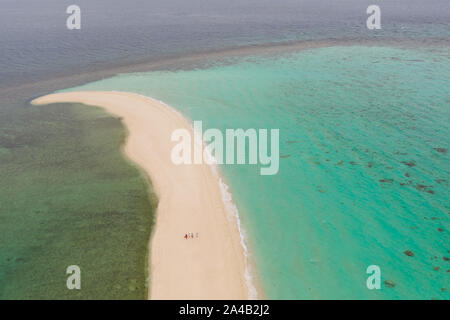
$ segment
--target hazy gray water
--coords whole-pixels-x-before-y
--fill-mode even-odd
[[[410,38],[432,37],[440,40],[449,38],[450,2],[446,0],[382,0],[376,2],[382,9],[382,31],[371,31],[366,28],[366,8],[374,1],[360,0],[335,1],[331,0],[283,0],[279,1],[259,0],[187,0],[130,0],[126,1],[112,0],[22,0],[0,0],[0,87],[76,73],[81,73],[88,70],[105,68],[122,63],[157,60],[168,56],[250,44],[309,39],[344,39],[391,38],[395,37]],[[82,30],[74,31],[66,29],[66,8],[75,2],[82,9]]]

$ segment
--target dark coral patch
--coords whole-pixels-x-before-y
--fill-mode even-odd
[[[410,162],[404,161],[400,162],[402,163],[408,166],[408,167],[412,167],[416,166],[415,162],[413,161],[408,161]]]
[[[434,148],[437,152],[442,153],[447,153],[448,151],[448,149],[444,148]]]
[[[404,251],[404,254],[410,257],[413,257],[414,255],[414,254],[411,250],[408,250]]]
[[[15,261],[16,263],[20,263],[21,264],[25,262],[25,259],[20,257],[18,258],[16,258]]]
[[[423,185],[421,184],[417,184],[416,187],[417,190],[426,192],[432,194],[436,193],[434,191],[430,189],[432,187],[430,186]]]

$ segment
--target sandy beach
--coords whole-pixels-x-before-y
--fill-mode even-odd
[[[245,277],[246,267],[246,260],[236,219],[231,209],[224,203],[217,175],[211,166],[206,164],[188,165],[176,165],[172,163],[170,156],[172,148],[177,143],[170,141],[173,130],[183,128],[189,130],[193,136],[191,124],[182,115],[170,107],[160,102],[137,94],[121,92],[93,92],[73,92],[52,94],[33,100],[32,104],[38,105],[54,103],[81,103],[103,108],[108,112],[121,118],[128,131],[128,136],[124,149],[127,156],[147,173],[153,184],[159,200],[155,229],[150,244],[150,272],[149,299],[248,299],[248,289]],[[190,239],[184,239],[185,233],[193,233],[194,237]]]

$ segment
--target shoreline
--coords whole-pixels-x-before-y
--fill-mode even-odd
[[[217,168],[206,164],[175,166],[170,159],[170,152],[173,143],[169,140],[173,129],[184,128],[193,133],[191,123],[175,109],[159,101],[138,94],[112,91],[106,92],[87,91],[50,94],[33,100],[32,105],[40,105],[54,103],[80,103],[103,108],[108,112],[120,117],[128,132],[124,150],[127,157],[145,171],[151,180],[159,200],[157,210],[155,227],[151,234],[149,259],[150,273],[148,299],[252,299],[257,297],[249,274],[245,241],[241,232],[239,217],[233,209],[232,197]],[[194,234],[194,239],[184,239],[184,235],[190,232]],[[227,203],[228,198],[231,204]]]

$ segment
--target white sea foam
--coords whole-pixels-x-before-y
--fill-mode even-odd
[[[244,253],[244,258],[245,268],[244,275],[247,287],[248,293],[248,298],[255,301],[258,297],[258,293],[255,286],[253,284],[253,277],[250,268],[248,247],[246,243],[246,238],[244,229],[242,227],[239,212],[237,207],[232,198],[232,194],[229,190],[229,186],[225,183],[218,169],[217,161],[203,141],[203,147],[206,152],[208,157],[212,160],[213,164],[210,165],[216,177],[221,191],[222,199],[230,214],[228,218],[233,222],[231,223],[236,223],[240,237],[240,243],[243,249]]]
[[[256,288],[253,284],[253,277],[250,268],[249,262],[248,249],[245,238],[245,232],[242,227],[238,209],[233,201],[231,192],[228,191],[229,189],[228,185],[225,183],[221,177],[218,177],[223,200],[225,204],[228,208],[230,212],[234,215],[233,217],[237,225],[240,236],[240,242],[242,247],[243,247],[245,259],[245,277],[246,283],[248,290],[248,297],[253,300],[258,298],[258,294]]]

